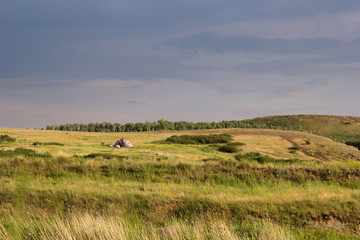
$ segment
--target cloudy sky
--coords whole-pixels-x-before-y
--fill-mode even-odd
[[[0,127],[31,128],[40,128],[50,124],[82,122],[137,122],[154,121],[162,118],[171,121],[210,121],[235,120],[268,115],[293,114],[328,114],[360,116],[360,0],[354,0],[201,0],[41,0],[0,0]]]

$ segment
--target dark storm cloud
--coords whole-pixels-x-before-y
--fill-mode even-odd
[[[252,1],[248,0],[231,0],[215,1],[201,0],[193,1],[187,0],[179,1],[157,0],[152,1],[144,0],[125,1],[109,0],[100,1],[96,0],[73,0],[69,1],[65,0],[60,1],[34,0],[30,1],[26,0],[2,0],[0,4],[0,26],[10,28],[19,27],[40,28],[81,27],[112,26],[130,28],[136,28],[161,27],[173,25],[180,22],[192,22],[199,19],[207,19],[207,22],[211,21],[210,17],[215,21],[223,20],[252,18],[272,16],[305,16],[320,12],[331,12],[346,11],[360,5],[357,0],[337,1],[339,0],[315,1],[305,0],[301,1],[291,0],[275,0],[271,1],[263,0]]]
[[[198,27],[256,18],[262,18],[274,16],[304,16],[314,14],[320,11],[331,12],[348,10],[360,5],[357,1],[310,1],[268,0],[252,1],[247,0],[239,1],[235,0],[213,1],[202,0],[196,1],[175,1],[161,0],[149,1],[145,0],[127,1],[106,0],[102,1],[88,0],[56,1],[38,0],[26,1],[1,0],[0,5],[0,78],[18,78],[38,76],[45,76],[50,79],[102,77],[107,78],[144,78],[149,79],[171,77],[179,77],[184,70],[189,70],[189,66],[186,67],[180,63],[183,57],[170,57],[131,53],[126,56],[114,56],[108,53],[100,52],[80,52],[66,46],[73,44],[82,44],[95,45],[99,42],[130,37],[139,37],[177,31],[194,27]],[[280,39],[271,40],[252,37],[238,37],[222,38],[210,33],[202,33],[181,39],[164,41],[166,45],[185,47],[190,49],[199,48],[205,48],[211,51],[223,51],[227,49],[240,49],[246,51],[261,51],[288,53],[311,52],[319,52],[341,43],[331,39],[295,39],[291,41],[287,41]]]

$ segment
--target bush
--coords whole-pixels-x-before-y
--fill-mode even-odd
[[[359,149],[360,151],[360,141],[348,141],[344,143],[347,145],[353,146]]]
[[[296,146],[292,146],[294,147],[289,147],[288,149],[293,151],[297,151],[300,150],[300,147]]]
[[[233,146],[243,146],[247,144],[240,142],[232,142],[234,143],[229,143],[226,145]]]
[[[239,150],[236,146],[230,145],[225,145],[218,148],[218,150],[222,152],[230,153],[234,153],[239,152]]]
[[[0,138],[0,143],[7,142],[15,142],[16,140],[16,139],[11,137],[8,135],[1,135]]]
[[[36,141],[35,143],[34,141],[32,145],[35,146],[37,146],[44,145],[42,146],[49,145],[64,146],[64,144],[55,142],[40,142]]]
[[[82,157],[85,158],[96,158],[111,159],[115,158],[116,159],[121,160],[128,157],[124,156],[116,155],[113,154],[107,153],[90,153],[92,154],[88,154]]]
[[[38,146],[42,145],[42,143],[37,141],[35,142],[33,142],[32,145],[34,146]]]
[[[256,161],[260,163],[276,162],[276,159],[273,158],[267,155],[263,155],[257,152],[248,152],[250,153],[242,154],[235,155],[235,159],[239,161],[243,160],[247,160]]]
[[[174,143],[179,144],[205,144],[224,143],[228,143],[232,140],[232,136],[229,134],[211,134],[209,135],[183,135],[179,136],[175,135],[170,137],[166,139],[166,142]]]

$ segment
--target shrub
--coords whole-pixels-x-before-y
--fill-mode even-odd
[[[35,143],[34,141],[32,145],[35,146],[37,146],[44,145],[42,146],[49,145],[64,146],[64,144],[56,142],[40,142],[36,141]]]
[[[15,142],[16,140],[16,139],[11,137],[8,135],[1,135],[0,138],[0,143],[7,142]]]
[[[300,150],[300,147],[296,146],[294,146],[292,147],[287,148],[290,150],[296,151]]]
[[[228,143],[232,140],[232,136],[229,134],[211,134],[209,135],[183,135],[179,136],[175,135],[170,137],[166,139],[166,142],[174,143],[179,144],[205,144],[224,143]]]
[[[34,146],[38,146],[42,145],[41,142],[35,141],[37,142],[33,142],[32,145]]]
[[[360,141],[348,141],[344,143],[347,145],[353,146],[359,149],[360,151]]]
[[[158,161],[164,160],[168,160],[170,158],[168,156],[160,155],[161,156],[157,156],[156,159]]]
[[[218,149],[219,151],[229,153],[235,153],[239,151],[239,150],[236,146],[230,145],[223,145],[225,146],[220,146]]]
[[[247,144],[240,142],[232,142],[234,143],[229,143],[226,145],[233,146],[243,146]]]
[[[121,160],[128,157],[124,156],[116,155],[113,154],[107,153],[90,153],[92,154],[88,154],[82,157],[85,158],[96,158],[111,159],[115,158],[116,159]]]
[[[277,160],[267,155],[263,155],[257,152],[250,152],[248,153],[235,155],[235,159],[239,161],[244,160],[249,160],[256,161],[260,163],[276,162],[275,161]]]

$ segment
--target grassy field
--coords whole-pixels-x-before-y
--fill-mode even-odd
[[[7,239],[360,239],[360,152],[355,148],[323,137],[301,132],[254,129],[231,129],[129,133],[98,133],[13,129],[0,129],[0,135],[8,135],[17,141],[0,143],[0,238]],[[165,140],[174,135],[203,135],[227,133],[232,136],[232,143],[200,144],[172,144]],[[133,148],[109,148],[118,138],[125,138],[131,141]],[[233,145],[238,151],[231,153],[219,151],[220,147]]]

